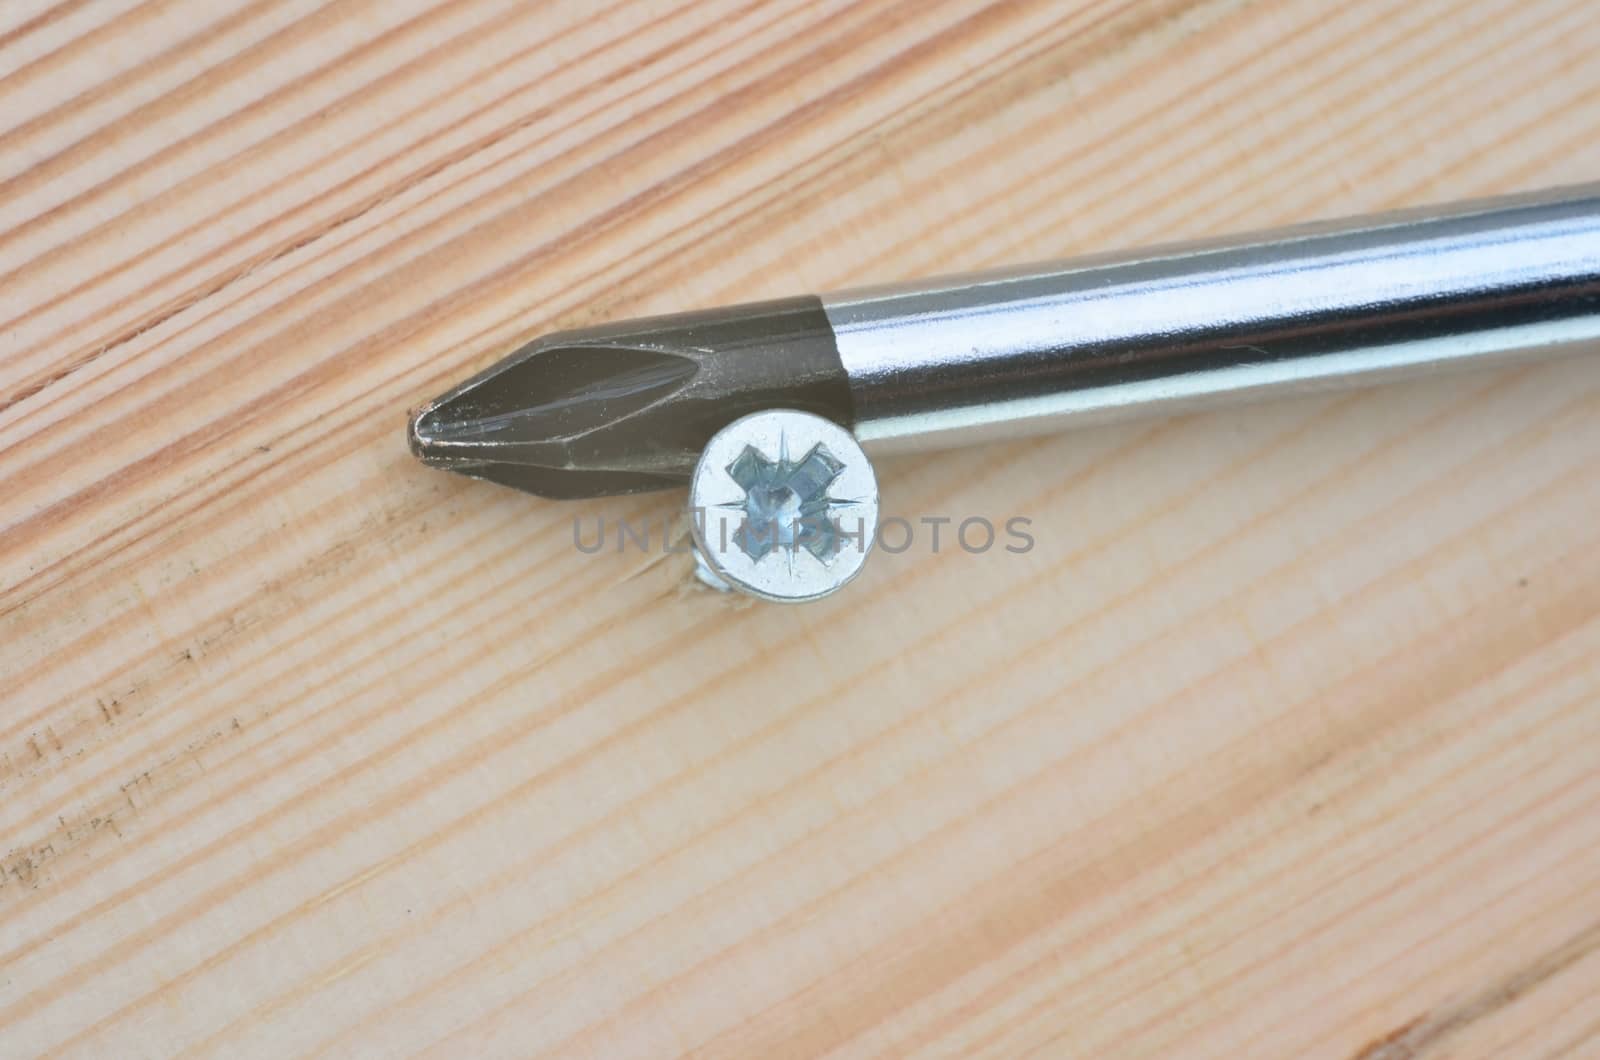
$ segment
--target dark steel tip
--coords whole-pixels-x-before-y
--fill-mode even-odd
[[[423,463],[544,496],[566,498],[634,493],[686,484],[704,444],[724,425],[750,412],[778,405],[812,411],[849,424],[848,384],[822,306],[814,297],[627,322],[542,337],[416,411],[408,422],[408,446]]]

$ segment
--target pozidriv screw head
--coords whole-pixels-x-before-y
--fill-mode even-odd
[[[728,587],[769,601],[794,602],[818,599],[840,589],[858,574],[875,537],[878,514],[877,478],[864,452],[850,431],[822,417],[788,408],[750,414],[724,427],[707,444],[690,480],[690,520],[703,571]]]

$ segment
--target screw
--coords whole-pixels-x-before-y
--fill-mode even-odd
[[[795,602],[819,599],[838,590],[858,574],[875,537],[878,513],[877,481],[867,457],[850,431],[820,416],[789,409],[773,409],[748,415],[727,425],[709,440],[691,477],[689,506],[700,576],[711,585],[774,601]]]

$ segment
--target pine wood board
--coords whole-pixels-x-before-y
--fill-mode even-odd
[[[1575,360],[883,463],[885,514],[1032,519],[1031,552],[880,554],[846,594],[802,608],[745,605],[690,586],[681,555],[576,551],[573,520],[667,519],[682,497],[548,503],[422,468],[405,452],[405,411],[536,333],[558,327],[1591,179],[1600,173],[1600,24],[1586,0],[1018,0],[651,0],[6,0],[0,27],[0,1054],[96,1056],[563,1056],[1540,1057],[1600,1056],[1600,372]]]

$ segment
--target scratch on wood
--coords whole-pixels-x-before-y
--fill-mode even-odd
[[[185,745],[182,750],[139,772],[120,785],[114,793],[71,815],[56,814],[56,828],[38,839],[12,848],[0,861],[0,890],[12,882],[36,889],[43,881],[46,866],[107,832],[122,838],[121,824],[139,815],[164,796],[178,789],[188,780],[207,771],[202,753],[220,741],[244,731],[237,718],[231,718],[227,726],[210,731]]]
[[[1424,1012],[1399,1028],[1362,1048],[1352,1060],[1415,1060],[1426,1056],[1443,1055],[1436,1048],[1472,1024],[1504,1008],[1572,966],[1600,947],[1600,923],[1596,923],[1535,960],[1458,1003],[1433,1012]]]
[[[268,579],[257,596],[260,606],[226,610],[187,636],[188,646],[172,650],[170,655],[151,657],[144,672],[121,678],[125,683],[58,717],[59,732],[52,726],[47,732],[57,754],[47,754],[35,731],[22,744],[32,760],[21,766],[9,752],[0,755],[0,789],[48,772],[65,759],[76,758],[92,747],[117,735],[113,727],[124,715],[133,720],[160,706],[174,694],[173,680],[182,681],[193,676],[196,659],[216,652],[279,614],[301,607],[316,594],[318,584],[336,578],[347,565],[362,556],[359,543],[380,534],[396,541],[400,534],[423,533],[418,514],[433,502],[431,495],[417,500],[413,507],[386,508],[365,516],[355,530],[283,577]],[[251,718],[271,712],[260,709]]]

